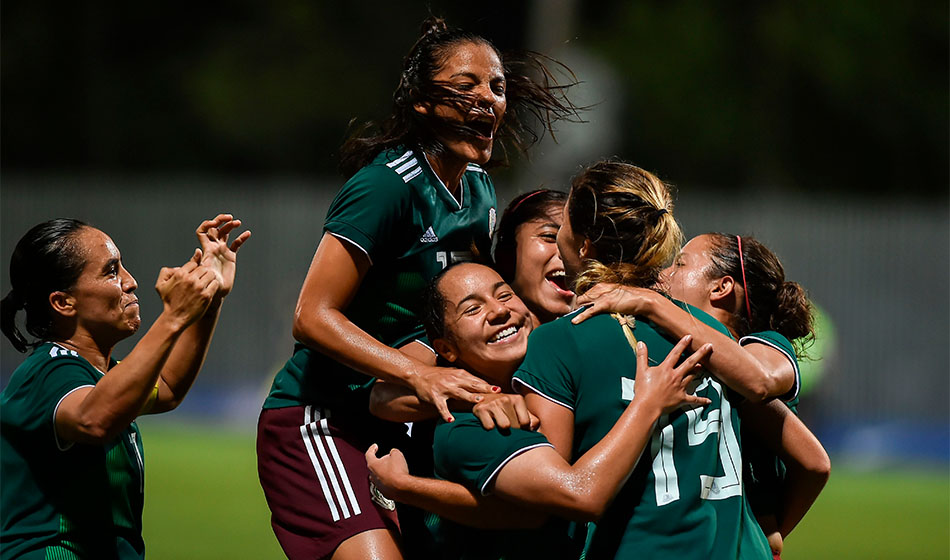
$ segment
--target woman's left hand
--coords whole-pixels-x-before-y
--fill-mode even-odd
[[[365,454],[370,480],[385,497],[396,500],[399,494],[398,490],[400,479],[410,476],[406,458],[399,450],[394,448],[387,454],[382,457],[377,457],[378,445],[374,443],[370,446]]]
[[[200,264],[214,271],[218,278],[219,286],[214,299],[219,300],[229,294],[233,287],[236,269],[236,255],[238,250],[251,235],[250,230],[242,233],[228,246],[228,237],[233,230],[241,225],[241,221],[228,214],[220,214],[213,219],[204,221],[197,228],[196,232],[202,253]]]

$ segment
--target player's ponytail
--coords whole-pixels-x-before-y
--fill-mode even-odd
[[[586,261],[575,282],[575,292],[580,295],[598,283],[610,282],[639,287],[652,287],[658,279],[660,271],[671,262],[682,243],[682,232],[672,215],[673,205],[669,187],[654,175],[636,166],[618,161],[601,161],[590,166],[573,180],[568,203],[568,217],[572,231],[590,241],[593,258]]]
[[[26,352],[28,346],[28,342],[16,326],[16,314],[25,307],[25,303],[13,289],[0,302],[0,331],[9,339],[11,343],[18,352]]]
[[[68,290],[74,286],[84,268],[85,260],[76,243],[77,232],[88,225],[73,219],[54,219],[34,226],[18,242],[11,258],[10,269],[11,290],[0,303],[0,329],[18,351],[24,352],[31,346],[50,339],[52,335],[53,318],[49,302],[49,295],[54,292]],[[26,332],[38,339],[36,343],[29,343],[16,326],[16,317],[20,309],[26,310]]]
[[[803,287],[796,282],[787,281],[782,283],[776,295],[776,305],[770,319],[771,328],[786,337],[796,345],[796,351],[800,356],[805,348],[810,344],[814,337],[813,307]]]

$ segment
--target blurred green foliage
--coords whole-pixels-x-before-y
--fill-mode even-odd
[[[525,48],[531,15],[554,5],[540,1],[478,6],[449,2],[320,2],[293,0],[142,4],[107,1],[62,4],[44,0],[8,0],[0,5],[2,50],[0,152],[5,170],[194,171],[215,173],[310,174],[332,172],[349,121],[384,117],[402,60],[428,11],[448,16],[449,22],[487,35],[503,48]],[[624,86],[623,138],[618,154],[684,182],[725,186],[773,184],[803,188],[946,195],[948,183],[948,6],[946,2],[834,1],[767,2],[615,1],[577,2],[572,44],[611,63]]]

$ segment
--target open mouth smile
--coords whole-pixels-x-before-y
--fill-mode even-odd
[[[556,290],[558,294],[564,297],[574,297],[574,292],[568,289],[566,278],[565,271],[562,269],[553,271],[545,275],[545,280]]]
[[[522,327],[513,325],[502,330],[489,339],[488,342],[490,344],[495,344],[505,342],[513,337],[520,332],[521,328]]]

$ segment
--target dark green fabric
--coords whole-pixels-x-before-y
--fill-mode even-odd
[[[8,385],[0,395],[0,519],[0,558],[37,558],[130,559],[143,557],[142,523],[144,459],[140,433],[134,422],[113,441],[104,446],[78,444],[60,445],[54,433],[54,412],[61,399],[73,389],[96,384],[104,375],[75,352],[54,344],[40,345],[13,374]]]
[[[640,559],[699,558],[771,558],[769,547],[742,494],[738,415],[732,405],[737,398],[712,376],[706,375],[699,382],[695,392],[712,400],[710,405],[690,410],[678,410],[661,418],[649,445],[630,478],[595,528],[586,553],[587,558],[635,558]],[[515,376],[517,384],[523,384],[574,411],[574,458],[579,457],[606,435],[635,394],[636,356],[615,317],[602,314],[575,326],[569,316],[541,326],[530,336],[527,356]],[[646,320],[637,319],[633,328],[634,337],[647,345],[651,365],[663,360],[675,343]],[[728,335],[725,328],[702,311],[680,304],[698,319]]]
[[[483,256],[489,255],[496,203],[493,185],[487,174],[475,165],[469,165],[460,185],[461,203],[457,202],[434,173],[422,155],[408,150],[392,150],[381,153],[372,163],[355,174],[335,197],[329,209],[324,230],[348,240],[367,254],[373,264],[345,313],[348,318],[376,339],[390,346],[397,347],[422,335],[420,294],[427,281],[450,262],[472,259],[473,247]],[[370,379],[301,344],[297,344],[293,356],[277,374],[263,408],[314,404],[335,408],[361,406],[365,401],[365,388]]]
[[[433,447],[434,470],[438,477],[460,483],[478,493],[491,494],[498,473],[507,462],[521,454],[539,447],[552,447],[541,433],[518,429],[505,431],[484,429],[477,417],[470,413],[457,412],[453,423],[439,422],[435,431]],[[578,558],[579,547],[569,539],[566,521],[553,518],[539,529],[488,530],[471,528],[441,519],[436,532],[430,527],[441,539],[443,558],[474,560],[497,560]]]

